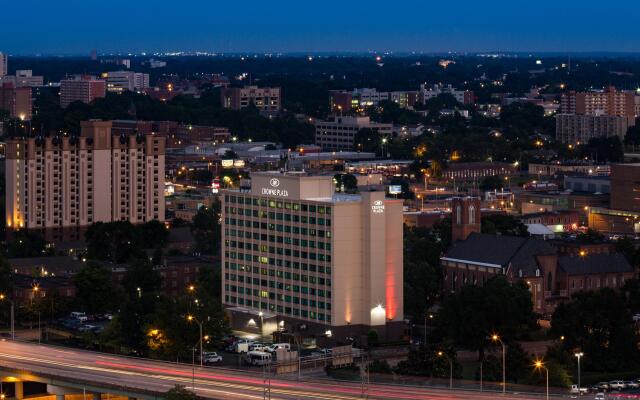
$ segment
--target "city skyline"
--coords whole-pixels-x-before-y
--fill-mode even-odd
[[[318,8],[285,0],[277,7],[264,3],[250,2],[241,8],[235,5],[196,3],[189,7],[175,8],[173,3],[164,0],[154,3],[153,8],[145,4],[127,4],[121,0],[115,0],[98,12],[74,0],[60,4],[42,4],[33,0],[7,4],[7,15],[15,14],[25,7],[34,10],[28,19],[9,19],[0,26],[0,33],[6,40],[1,51],[13,54],[87,54],[92,48],[104,53],[133,52],[205,51],[214,52],[362,52],[372,51],[417,52],[519,52],[640,52],[639,33],[634,31],[634,11],[640,11],[640,5],[629,3],[628,12],[620,13],[618,8],[602,8],[600,4],[590,0],[581,2],[571,1],[534,8],[524,2],[495,1],[490,4],[472,2],[427,4],[416,1],[405,2],[401,7],[391,7],[377,0],[367,5],[342,3],[331,0]],[[611,24],[589,24],[587,28],[582,21],[616,21]],[[559,23],[544,23],[555,20]]]

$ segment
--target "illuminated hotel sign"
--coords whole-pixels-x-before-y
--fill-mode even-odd
[[[271,188],[262,188],[262,191],[261,189],[263,195],[268,195],[282,197],[288,197],[289,195],[288,190],[282,189],[277,189],[280,185],[280,180],[277,178],[271,178],[269,181]]]
[[[385,208],[384,203],[382,200],[376,200],[377,201],[374,201],[372,207],[371,205],[372,212],[376,214],[380,214],[384,213]]]

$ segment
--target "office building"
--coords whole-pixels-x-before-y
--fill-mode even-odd
[[[22,120],[31,120],[32,116],[32,93],[30,87],[16,87],[12,84],[4,83],[0,87],[0,110],[8,111],[11,118],[16,118]]]
[[[247,86],[240,88],[221,88],[221,102],[223,107],[234,110],[239,110],[247,107],[252,104],[263,114],[273,115],[279,112],[281,105],[281,92],[279,87],[270,87],[261,88],[254,86]]]
[[[332,176],[313,176],[302,173],[253,173],[249,187],[224,191],[222,198],[222,264],[224,269],[222,286],[223,302],[236,317],[242,311],[243,318],[232,320],[233,327],[241,329],[255,327],[261,316],[275,318],[277,326],[271,327],[294,331],[304,324],[306,333],[331,333],[336,340],[365,336],[370,329],[375,329],[385,338],[399,338],[403,333],[403,233],[402,200],[386,199],[384,191],[368,191],[353,195],[336,194]],[[268,326],[259,327],[264,335]]]
[[[316,120],[315,125],[315,141],[317,145],[328,151],[341,151],[360,150],[355,148],[355,142],[356,134],[362,129],[369,129],[378,134],[382,140],[382,138],[391,136],[393,129],[393,125],[371,121],[369,117],[335,116],[333,120]]]
[[[600,91],[578,92],[573,91],[562,94],[561,99],[560,112],[563,114],[572,114],[598,116],[602,115],[635,118],[635,104],[634,93],[630,92],[617,91],[615,87],[609,87],[605,90]]]
[[[81,229],[95,222],[128,221],[132,223],[141,223],[153,220],[163,221],[165,205],[163,195],[164,186],[165,138],[151,133],[134,135],[122,134],[112,129],[112,121],[82,121],[79,137],[33,137],[25,139],[9,139],[6,144],[6,224],[9,229],[25,228],[42,230],[55,239],[81,237]]]
[[[149,74],[133,72],[134,71],[113,71],[111,72],[103,73],[102,78],[106,79],[107,86],[106,87],[107,91],[112,92],[120,93],[124,91],[141,91],[149,88]]]
[[[106,82],[91,76],[76,76],[72,78],[61,80],[60,89],[60,104],[62,108],[66,108],[70,104],[76,101],[79,101],[85,103],[89,103],[97,98],[105,98]]]
[[[622,142],[627,132],[628,128],[635,125],[635,117],[631,116],[605,115],[559,114],[556,117],[556,139],[562,143],[573,144],[587,143],[591,138],[619,137]]]
[[[359,106],[363,108],[374,106],[377,106],[380,102],[389,100],[389,92],[379,92],[374,88],[355,88],[352,93],[352,98],[357,101]]]
[[[5,53],[0,52],[0,78],[1,78],[8,74],[8,55],[4,54]]]
[[[419,92],[419,100],[424,103],[433,98],[446,94],[453,96],[459,103],[466,105],[470,105],[475,103],[475,96],[473,91],[465,90],[458,90],[449,85],[445,86],[440,84],[429,86],[425,84],[421,84]]]
[[[602,176],[607,176],[611,173],[611,168],[609,164],[596,163],[592,161],[582,160],[576,160],[576,161],[539,163],[529,163],[528,168],[528,175],[537,175],[538,177],[571,174]]]

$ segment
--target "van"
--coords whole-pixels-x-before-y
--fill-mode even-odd
[[[245,357],[245,362],[250,365],[257,366],[267,365],[271,363],[272,355],[266,352],[256,351],[249,351]]]

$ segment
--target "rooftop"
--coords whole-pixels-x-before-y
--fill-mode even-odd
[[[569,275],[601,274],[604,273],[631,273],[636,270],[621,253],[614,253],[610,254],[602,253],[592,254],[584,256],[562,256],[558,258],[559,266]]]

